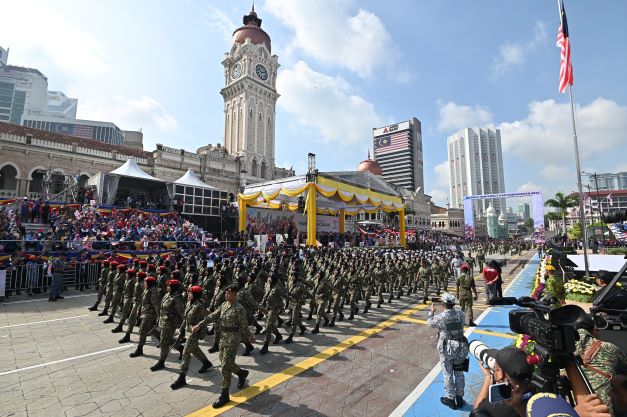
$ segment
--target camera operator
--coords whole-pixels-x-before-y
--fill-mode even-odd
[[[624,361],[627,359],[621,349],[612,343],[600,340],[592,318],[589,314],[585,318],[578,326],[579,341],[576,342],[576,349],[575,354],[580,355],[583,361],[583,370],[593,389],[602,402],[606,404],[611,408],[611,402],[609,397],[609,393],[611,386],[612,375],[617,374],[617,366],[619,361]]]
[[[533,371],[533,366],[527,363],[526,353],[515,347],[511,346],[498,350],[494,349],[488,350],[488,355],[496,360],[493,373],[480,362],[480,368],[484,377],[484,383],[474,403],[473,410],[470,416],[480,416],[509,417],[525,416],[525,409],[526,403],[531,396],[531,387],[530,382]],[[505,383],[511,386],[511,397],[501,402],[495,403],[489,403],[488,396],[490,385],[499,383]]]
[[[463,327],[465,320],[465,315],[463,311],[454,308],[456,300],[452,294],[444,293],[441,298],[441,305],[445,308],[441,313],[436,315],[436,306],[432,302],[427,321],[428,325],[438,329],[438,337],[437,348],[443,373],[445,396],[440,398],[441,403],[454,410],[462,407],[465,403],[463,399],[465,384],[464,373],[468,368],[468,343],[463,333]]]

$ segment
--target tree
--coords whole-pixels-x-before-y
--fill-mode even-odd
[[[572,240],[578,240],[582,237],[582,233],[581,224],[577,221],[571,228],[568,232],[568,237]]]
[[[532,229],[534,226],[534,220],[531,218],[526,218],[524,221],[525,226],[529,229]]]
[[[546,200],[544,204],[546,207],[550,207],[556,209],[557,213],[561,215],[563,226],[563,233],[567,232],[566,231],[566,216],[568,209],[578,206],[579,202],[578,198],[574,196],[570,195],[565,195],[561,192],[557,192],[554,198]]]

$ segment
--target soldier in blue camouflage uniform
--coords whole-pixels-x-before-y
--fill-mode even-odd
[[[442,294],[442,304],[444,311],[439,314],[435,315],[436,307],[433,303],[427,320],[428,326],[438,329],[438,340],[437,344],[444,381],[445,396],[440,399],[443,404],[455,410],[458,405],[462,406],[465,383],[463,371],[468,353],[468,344],[463,333],[463,326],[465,319],[465,313],[455,307],[455,297],[447,292]]]
[[[188,300],[185,311],[185,319],[183,325],[189,335],[186,341],[182,356],[181,370],[179,376],[175,382],[170,385],[173,391],[186,385],[186,375],[188,371],[192,355],[196,357],[202,363],[202,367],[197,372],[201,374],[207,372],[213,365],[202,351],[198,345],[199,341],[203,339],[206,333],[206,327],[200,328],[197,332],[193,332],[192,328],[197,324],[204,320],[207,315],[207,311],[201,302],[202,294],[202,286],[191,286],[188,290]]]
[[[237,301],[237,293],[238,289],[236,285],[231,285],[226,288],[225,293],[226,301],[221,305],[219,309],[209,315],[202,321],[191,328],[193,333],[199,332],[201,328],[205,327],[207,323],[212,322],[219,323],[220,329],[220,352],[221,370],[223,378],[221,394],[217,401],[211,405],[215,408],[219,408],[228,403],[230,399],[229,394],[232,374],[238,375],[238,388],[243,388],[246,383],[246,379],[249,373],[248,371],[240,368],[235,364],[235,360],[238,347],[242,339],[247,339],[250,343],[254,343],[254,339],[249,330],[245,310]]]

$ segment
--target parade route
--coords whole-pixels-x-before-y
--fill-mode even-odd
[[[139,337],[133,333],[130,344],[119,345],[120,334],[111,334],[112,325],[104,325],[101,317],[87,311],[95,296],[71,297],[56,303],[23,303],[19,300],[0,305],[0,347],[5,355],[0,367],[0,416],[211,416],[215,415],[236,416],[287,415],[310,416],[380,416],[389,414],[429,375],[437,361],[436,333],[425,325],[428,305],[420,303],[420,297],[414,294],[372,310],[366,317],[359,313],[355,320],[338,322],[336,328],[324,328],[319,335],[310,335],[312,322],[305,322],[309,329],[304,336],[297,336],[292,344],[270,345],[270,353],[261,357],[258,352],[259,341],[251,357],[237,356],[237,364],[250,371],[249,386],[239,391],[233,385],[230,404],[216,411],[210,405],[219,395],[221,378],[217,354],[208,355],[215,366],[208,374],[198,375],[199,363],[193,358],[186,388],[173,392],[169,386],[177,377],[179,366],[175,353],[170,355],[165,370],[153,373],[148,369],[157,359],[156,341],[149,337],[144,357],[133,359],[127,355]],[[504,269],[505,285],[530,256],[527,252],[521,257],[514,256]],[[485,306],[481,298],[475,305],[475,315],[479,316]],[[481,325],[476,332],[488,337],[489,329]],[[483,297],[482,283],[477,279],[479,295]],[[204,342],[203,349],[207,349],[210,343]],[[494,328],[499,333],[507,330]]]

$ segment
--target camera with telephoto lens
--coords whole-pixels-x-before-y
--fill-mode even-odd
[[[472,340],[469,345],[469,353],[471,354],[486,367],[490,369],[493,373],[494,369],[494,366],[496,362],[494,357],[490,356],[488,352],[490,348],[486,344],[479,340]]]

